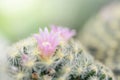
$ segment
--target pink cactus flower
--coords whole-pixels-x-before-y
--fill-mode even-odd
[[[22,58],[23,63],[27,62],[29,58],[28,55],[24,54],[23,53]]]
[[[75,30],[71,30],[68,28],[64,28],[60,26],[57,26],[53,25],[51,26],[50,26],[52,31],[59,34],[60,38],[60,40],[65,41],[67,41],[71,38],[76,34],[76,31]]]
[[[41,55],[43,56],[50,57],[48,56],[53,56],[54,52],[55,52],[56,48],[59,44],[58,34],[54,33],[52,30],[50,33],[46,27],[43,32],[42,29],[39,30],[40,34],[35,34],[34,36],[36,39],[38,43],[39,48],[41,52]]]

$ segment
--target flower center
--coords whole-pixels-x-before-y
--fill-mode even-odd
[[[49,46],[50,46],[52,45],[48,42],[43,42],[42,44],[44,47]]]

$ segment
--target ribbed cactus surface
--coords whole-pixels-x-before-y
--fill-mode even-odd
[[[94,61],[93,57],[86,52],[82,47],[78,41],[69,39],[65,37],[65,34],[63,35],[59,33],[57,37],[56,34],[51,32],[49,33],[47,29],[45,29],[45,32],[41,30],[40,29],[40,34],[35,35],[34,37],[30,37],[17,43],[10,47],[7,58],[8,59],[7,68],[8,75],[12,77],[15,80],[114,80],[114,78],[111,71],[103,65],[98,62]],[[60,37],[60,41],[59,43],[55,48],[55,46],[58,42],[57,41]],[[69,36],[70,36],[70,32],[69,34],[65,33]],[[68,30],[67,28],[65,31]],[[52,37],[51,35],[52,33]],[[51,44],[52,42],[52,46]]]
[[[111,68],[115,73],[116,76],[118,76],[118,80],[120,79],[120,3],[116,3],[112,4],[108,6],[107,7],[102,9],[98,15],[93,18],[89,21],[88,22],[84,27],[82,31],[80,33],[79,38],[84,46],[91,52],[94,57],[95,55],[95,58],[101,61]]]

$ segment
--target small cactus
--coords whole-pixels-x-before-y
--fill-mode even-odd
[[[88,22],[84,27],[82,31],[80,33],[79,38],[82,44],[86,47],[88,51],[90,51],[95,58],[99,60],[105,64],[113,70],[116,76],[118,76],[118,80],[120,80],[120,3],[114,3],[112,4],[107,7],[102,9],[98,15],[93,18],[89,21]]]
[[[60,35],[59,31],[53,34],[52,29],[50,33],[47,28],[43,31],[40,28],[40,34],[35,35],[19,42],[15,44],[9,49],[7,58],[8,60],[7,67],[8,75],[12,77],[15,80],[88,80],[92,79],[101,80],[114,80],[114,78],[110,70],[98,62],[94,61],[93,57],[86,52],[82,47],[78,41],[69,39],[65,40],[65,37],[61,39],[61,35]],[[51,35],[52,33],[52,37]]]

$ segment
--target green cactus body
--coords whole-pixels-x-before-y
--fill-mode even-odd
[[[46,58],[39,55],[41,54],[36,41],[34,38],[35,37],[30,37],[30,38],[23,40],[15,44],[9,49],[8,54],[8,68],[7,66],[8,75],[12,77],[15,80],[114,80],[114,78],[111,72],[111,71],[101,64],[97,62],[95,62],[91,55],[87,54],[79,43],[79,42],[72,40],[67,43],[63,43],[58,46],[56,50],[54,55],[50,58]],[[25,61],[22,60],[22,55],[26,55],[23,58],[27,57],[28,59]]]
[[[84,28],[80,33],[79,39],[80,39],[82,44],[87,48],[87,50],[91,52],[94,57],[95,55],[95,58],[101,61],[108,66],[114,71],[116,76],[118,76],[118,80],[120,80],[120,5],[119,3],[115,3],[103,9],[102,10],[97,16],[93,18],[89,21],[88,22],[85,26]]]

